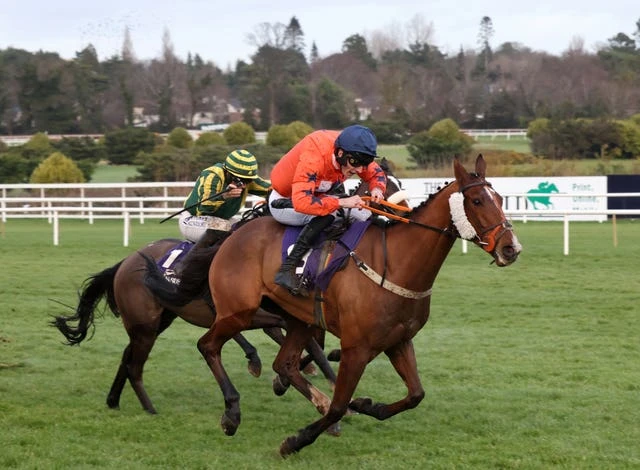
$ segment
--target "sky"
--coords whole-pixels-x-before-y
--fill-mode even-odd
[[[431,41],[445,53],[456,54],[461,48],[477,49],[481,21],[484,16],[491,17],[494,33],[490,43],[494,49],[504,42],[516,42],[535,50],[561,55],[577,37],[582,40],[586,51],[591,52],[621,31],[632,37],[640,15],[639,0],[540,0],[531,2],[466,0],[379,1],[341,0],[301,1],[277,0],[235,1],[205,0],[0,0],[0,49],[11,47],[36,52],[40,50],[59,53],[64,59],[70,59],[90,43],[95,47],[100,61],[121,53],[125,27],[129,28],[135,55],[140,61],[161,57],[163,32],[168,30],[176,55],[184,60],[189,52],[198,54],[206,61],[211,61],[221,68],[234,67],[237,60],[249,61],[257,46],[248,41],[247,36],[257,31],[262,23],[288,23],[293,16],[297,18],[303,31],[308,55],[312,42],[316,43],[320,57],[340,52],[343,41],[354,33],[368,38],[377,31],[396,36],[406,48],[407,42],[403,35],[412,19],[419,18],[422,24],[432,26]]]

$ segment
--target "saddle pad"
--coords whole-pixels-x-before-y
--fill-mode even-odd
[[[157,264],[162,271],[166,279],[174,283],[178,281],[175,272],[175,268],[178,264],[189,252],[194,245],[194,243],[187,241],[182,241],[169,249],[157,263]]]
[[[355,221],[351,225],[340,238],[338,243],[336,243],[332,253],[327,258],[327,262],[326,266],[319,266],[323,244],[326,238],[324,233],[320,235],[311,252],[306,258],[302,274],[303,282],[310,287],[314,285],[324,292],[327,288],[329,283],[335,273],[340,269],[348,255],[357,245],[371,222],[367,221]],[[282,246],[282,261],[286,259],[288,248],[295,243],[298,235],[303,227],[289,226],[285,231]],[[322,268],[319,273],[319,268]]]

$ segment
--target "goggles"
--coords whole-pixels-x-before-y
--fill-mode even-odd
[[[367,166],[373,161],[374,157],[369,155],[357,153],[345,153],[344,157],[349,164],[353,167]]]

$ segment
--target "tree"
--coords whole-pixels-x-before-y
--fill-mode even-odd
[[[428,131],[424,131],[417,134],[412,137],[407,144],[407,148],[412,159],[421,167],[440,166],[453,156],[466,156],[472,148],[473,143],[473,139],[461,132],[455,122],[449,119],[445,119],[435,123]]]
[[[252,57],[253,63],[243,68],[241,79],[244,85],[243,89],[247,109],[260,108],[268,126],[281,122],[285,115],[288,120],[305,119],[310,115],[311,105],[309,100],[302,96],[309,93],[304,88],[309,76],[309,68],[303,54],[294,50],[280,49],[265,44]],[[298,92],[304,94],[300,96],[296,96]]]
[[[317,46],[314,40],[311,47],[310,57],[310,61],[309,59],[310,64],[313,64],[319,60],[319,54]]]
[[[72,160],[59,152],[55,152],[43,161],[33,172],[29,182],[38,184],[45,183],[78,183],[85,182],[85,178],[82,172]]]
[[[202,107],[204,102],[209,98],[211,89],[214,82],[214,77],[219,71],[210,63],[205,64],[198,54],[193,57],[189,53],[186,64],[187,74],[187,87],[189,95],[190,112],[189,115],[189,127],[193,127],[193,120],[195,115]]]
[[[290,22],[285,31],[285,48],[301,53],[305,50],[304,34],[298,20],[294,15],[290,21]]]
[[[481,21],[480,26],[480,30],[478,36],[479,54],[477,71],[486,73],[489,69],[489,63],[492,58],[492,51],[490,43],[494,33],[492,21],[489,16],[484,16]]]
[[[270,127],[268,133],[267,132],[266,144],[270,146],[281,146],[290,149],[297,143],[299,139],[297,139],[293,132],[293,130],[286,125],[281,124],[277,124]]]
[[[106,156],[112,164],[132,164],[136,156],[140,152],[149,152],[153,150],[155,146],[155,139],[153,134],[146,129],[134,128],[127,128],[118,130],[107,132],[104,137]]]
[[[319,128],[338,129],[344,127],[352,118],[347,105],[347,92],[335,83],[327,78],[323,78],[316,86],[315,95],[315,119]]]
[[[167,138],[166,144],[173,147],[183,149],[187,149],[193,146],[193,139],[186,129],[179,127],[175,127],[169,134]]]
[[[375,71],[377,64],[368,48],[366,40],[362,35],[355,34],[346,38],[343,43],[342,50],[344,53],[348,53],[356,57],[366,64],[371,69]]]
[[[255,133],[253,129],[247,124],[243,122],[237,122],[232,124],[224,130],[223,135],[226,141],[230,145],[242,145],[256,142]]]
[[[196,139],[195,144],[198,147],[206,147],[212,145],[226,145],[226,141],[222,135],[222,134],[212,131],[210,132],[204,132],[200,134],[200,136]]]
[[[75,113],[71,69],[67,63],[60,58],[58,54],[38,52],[23,66],[19,78],[20,85],[19,104],[22,112],[20,121],[26,132],[43,131],[55,134],[66,133],[78,133],[78,127]]]
[[[94,133],[104,131],[104,121],[102,112],[104,105],[104,93],[108,87],[108,80],[102,71],[102,67],[98,60],[97,54],[94,47],[90,45],[83,50],[77,53],[75,58],[71,64],[74,76],[76,101],[79,114],[79,130],[83,133]]]

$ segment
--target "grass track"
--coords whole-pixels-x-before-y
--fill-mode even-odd
[[[148,241],[178,234],[174,226],[132,223],[131,249],[122,247],[122,222],[100,220],[91,226],[81,221],[61,221],[61,246],[52,247],[50,226],[43,220],[9,220],[0,239],[0,303],[2,310],[0,333],[0,468],[270,468],[370,469],[449,468],[583,469],[640,468],[640,342],[640,280],[636,272],[640,253],[640,221],[618,222],[618,248],[613,247],[610,223],[571,223],[571,255],[562,256],[562,224],[555,222],[515,224],[524,249],[521,259],[510,268],[497,269],[477,247],[463,255],[456,244],[435,283],[430,322],[414,339],[426,398],[417,408],[381,423],[363,415],[344,419],[342,437],[321,436],[316,443],[282,462],[276,451],[282,439],[317,418],[315,410],[294,390],[279,398],[272,394],[270,364],[277,349],[258,331],[248,335],[260,351],[264,368],[261,378],[249,377],[243,356],[234,344],[224,349],[225,365],[242,396],[243,422],[235,437],[225,437],[218,426],[222,405],[219,389],[196,349],[196,340],[204,331],[177,321],[158,341],[145,370],[146,386],[160,414],[152,417],[144,413],[128,384],[124,391],[120,411],[108,410],[104,402],[127,338],[119,320],[108,313],[98,321],[94,338],[75,349],[62,345],[59,333],[46,325],[50,314],[66,312],[50,298],[75,305],[77,287],[86,276],[109,266]],[[370,363],[356,394],[391,402],[405,395],[405,388],[384,356]],[[313,380],[327,391],[323,380]]]

